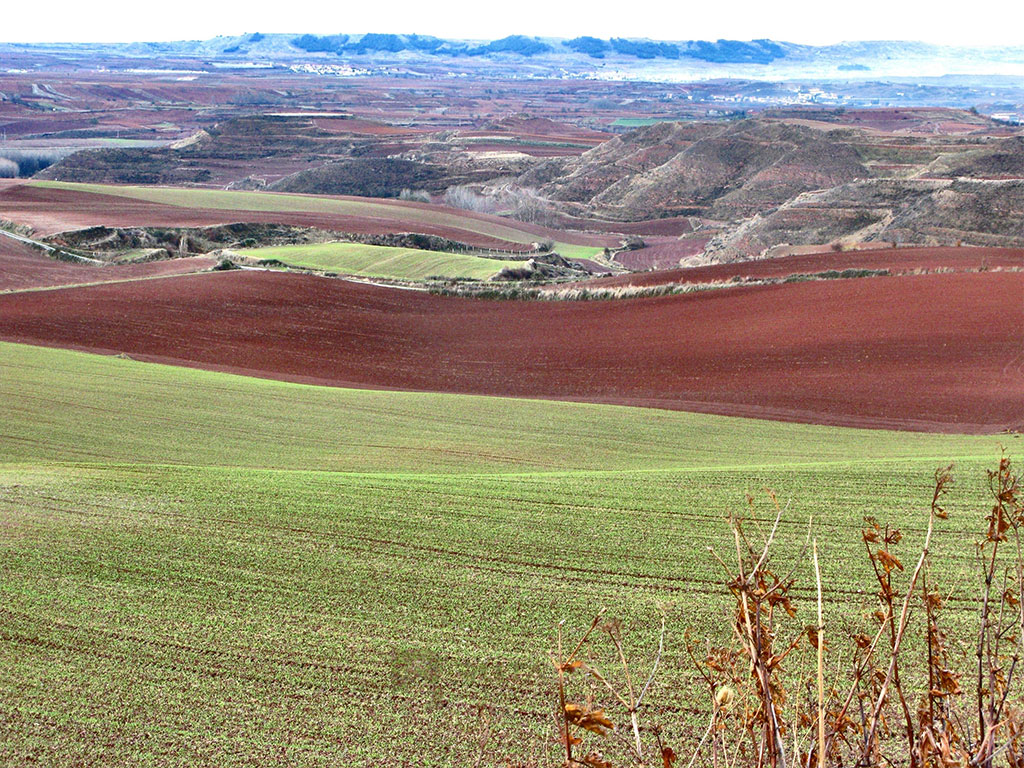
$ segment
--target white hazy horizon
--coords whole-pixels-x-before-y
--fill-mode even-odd
[[[126,0],[50,0],[41,16],[39,7],[22,2],[0,14],[0,42],[125,42],[198,40],[256,32],[269,33],[320,34],[377,32],[416,33],[446,38],[490,40],[513,34],[569,38],[583,35],[667,40],[768,39],[823,46],[846,41],[913,41],[967,47],[1024,46],[1024,4],[980,0],[947,15],[942,7],[877,0],[835,4],[797,0],[769,3],[744,0],[696,7],[678,3],[666,11],[664,2],[634,0],[627,5],[542,2],[538,0],[521,0],[515,4],[486,6],[465,0],[434,3],[394,0],[388,3],[340,4],[333,7],[317,0],[294,0],[288,4],[259,0],[240,6],[197,0],[180,0],[174,4],[146,5]]]

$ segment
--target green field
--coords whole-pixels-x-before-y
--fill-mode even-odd
[[[574,259],[592,259],[603,254],[603,249],[598,249],[588,246],[574,245],[560,242],[555,244],[554,250],[564,258],[571,260]]]
[[[366,245],[358,243],[333,242],[329,243],[272,247],[239,250],[240,255],[263,259],[275,259],[290,266],[363,276],[412,280],[421,280],[431,277],[488,279],[505,267],[522,267],[525,261],[503,261],[468,255],[406,248]]]
[[[635,128],[646,127],[664,122],[683,122],[685,118],[676,118],[663,117],[659,118],[618,118],[610,124],[616,127]]]
[[[858,619],[869,603],[870,576],[857,531],[864,514],[901,524],[911,549],[920,542],[933,469],[956,459],[958,482],[933,546],[944,582],[963,585],[972,567],[970,542],[987,508],[983,470],[998,456],[998,439],[839,429],[609,406],[465,396],[318,388],[69,352],[0,343],[0,764],[73,765],[473,765],[479,751],[477,704],[494,711],[483,766],[550,752],[553,691],[548,653],[557,621],[577,631],[600,605],[620,617],[640,668],[654,652],[657,604],[669,612],[669,637],[650,701],[675,708],[661,718],[669,740],[682,744],[694,690],[681,643],[684,627],[699,636],[727,631],[720,588],[706,546],[731,547],[724,515],[745,508],[745,494],[771,485],[788,507],[780,531],[779,550],[794,553],[812,514],[824,561],[828,619]],[[808,566],[797,569],[800,621],[811,622]],[[966,602],[947,611],[969,616]]]

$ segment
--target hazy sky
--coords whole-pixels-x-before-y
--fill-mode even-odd
[[[121,41],[198,39],[256,31],[305,33],[414,32],[445,37],[492,39],[514,34],[571,37],[580,35],[638,37],[658,39],[749,39],[762,37],[812,44],[824,44],[850,40],[921,40],[946,44],[1024,46],[1024,2],[979,0],[954,5],[935,1],[927,4],[902,0],[865,0],[838,2],[800,0],[705,2],[638,0],[611,3],[526,0],[499,3],[476,0],[391,0],[387,2],[317,2],[302,0],[229,3],[212,0],[176,0],[172,3],[147,3],[136,0],[44,0],[42,5],[12,1],[0,16],[0,41]]]

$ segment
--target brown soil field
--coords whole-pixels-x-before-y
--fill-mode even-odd
[[[584,151],[612,138],[612,134],[585,129],[577,126],[545,119],[531,119],[512,117],[500,121],[484,129],[458,131],[458,138],[474,140],[466,147],[472,151],[515,151],[538,157],[550,157],[579,155]]]
[[[333,231],[363,234],[377,234],[397,232],[414,232],[450,238],[483,248],[526,250],[529,246],[450,226],[425,224],[417,219],[403,216],[403,210],[424,205],[372,198],[374,204],[391,208],[395,213],[386,217],[357,216],[315,212],[287,212],[199,209],[187,208],[75,190],[37,187],[22,183],[1,183],[0,188],[0,210],[3,218],[33,227],[40,237],[58,232],[98,225],[117,227],[145,226],[194,227],[237,222],[258,223],[275,223],[313,227]],[[560,240],[598,247],[617,244],[615,237],[562,232],[534,225],[515,222],[514,227],[536,235],[540,239]],[[471,220],[494,222],[509,226],[507,220],[460,210],[459,215]]]
[[[891,135],[895,134],[928,137],[939,135],[957,135],[973,133],[996,136],[1013,134],[1004,127],[992,125],[985,117],[973,116],[969,121],[961,110],[943,107],[877,107],[871,108],[850,109],[830,115],[824,121],[813,116],[814,109],[806,111],[807,116],[803,117],[799,108],[791,111],[784,119],[790,122],[827,128],[839,125],[853,127],[879,134]]]
[[[518,115],[504,118],[480,130],[474,131],[459,131],[463,135],[471,136],[475,135],[480,136],[498,133],[517,136],[524,139],[559,139],[588,142],[595,145],[611,138],[612,134],[546,118],[529,117],[525,115]]]
[[[46,256],[28,246],[0,236],[0,291],[13,291],[45,287],[75,285],[87,283],[127,280],[158,276],[187,274],[208,269],[216,263],[216,258],[203,256],[134,264],[97,266],[60,261]]]
[[[616,260],[630,270],[661,270],[677,268],[681,259],[698,255],[703,251],[710,238],[696,236],[683,239],[668,237],[644,237],[646,247],[638,250],[626,251],[616,254]]]
[[[782,278],[798,274],[812,274],[832,270],[861,269],[879,270],[886,269],[895,274],[923,271],[951,270],[956,271],[973,271],[996,268],[1024,268],[1024,249],[977,247],[923,247],[814,253],[698,267],[670,269],[652,272],[621,275],[587,282],[589,286],[615,286],[619,285],[654,286],[676,283],[703,283],[729,280],[735,278]],[[655,251],[657,247],[633,252],[641,258],[646,250]],[[620,261],[629,254],[619,254]]]
[[[356,118],[318,117],[316,112],[310,112],[309,116],[316,127],[332,133],[347,134],[351,133],[378,136],[413,136],[429,132],[425,129],[396,126],[384,123]]]
[[[729,289],[655,298],[586,302],[515,302],[446,297],[301,275],[264,272],[225,272],[38,293],[0,295],[0,339],[61,347],[309,383],[603,402],[842,425],[981,433],[1024,428],[1024,274],[1016,272],[959,273],[812,282]]]
[[[693,229],[690,218],[685,216],[664,218],[633,222],[619,222],[573,217],[566,215],[559,215],[560,225],[566,228],[587,231],[661,237],[675,237],[691,233]]]
[[[608,267],[593,260],[587,259],[574,258],[572,261],[580,266],[591,274],[600,274],[605,275],[611,273]]]

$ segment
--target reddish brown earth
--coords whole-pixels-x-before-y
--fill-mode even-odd
[[[505,118],[482,129],[457,131],[459,139],[473,139],[465,147],[471,151],[515,151],[538,157],[550,157],[579,155],[584,151],[612,138],[612,134],[590,130],[569,124],[541,118],[528,118],[520,116]]]
[[[775,110],[786,121],[825,126],[843,125],[878,133],[923,136],[972,134],[997,136],[1002,135],[1012,135],[1012,127],[994,125],[985,117],[970,114],[957,109],[942,107],[893,107],[852,109],[838,111],[797,108],[791,110],[783,109]]]
[[[352,133],[379,136],[413,136],[428,132],[428,129],[395,126],[390,124],[350,117],[318,117],[316,112],[311,112],[309,116],[313,118],[313,124],[317,127],[332,133],[347,134]]]
[[[657,236],[676,237],[693,232],[691,218],[686,216],[664,218],[633,222],[618,222],[595,219],[578,218],[566,215],[559,215],[560,225],[568,229],[609,233],[634,234],[644,236]]]
[[[711,238],[694,236],[684,239],[668,237],[644,237],[646,248],[622,252],[616,255],[616,260],[630,270],[667,270],[678,266],[681,259],[699,255]]]
[[[315,212],[283,212],[201,209],[180,207],[71,189],[59,189],[33,186],[22,183],[0,183],[0,210],[3,218],[33,227],[38,235],[43,236],[57,232],[99,225],[118,227],[147,226],[196,227],[237,222],[258,223],[275,223],[314,227],[334,231],[364,234],[412,232],[442,236],[483,248],[522,250],[530,247],[451,226],[428,224],[402,214],[412,208],[431,208],[423,204],[373,199],[374,204],[388,207],[395,212],[387,217],[354,216]],[[566,240],[572,243],[600,247],[617,244],[616,237],[568,233],[516,222],[515,227],[534,234],[540,239]],[[457,211],[465,219],[499,223],[508,227],[509,221],[465,211]]]
[[[589,129],[569,123],[544,118],[532,117],[525,114],[507,117],[489,125],[483,130],[472,132],[459,131],[465,135],[485,135],[493,133],[500,133],[538,140],[567,140],[587,142],[595,145],[612,137],[609,133]]]
[[[628,274],[588,281],[587,286],[655,286],[676,283],[703,283],[729,280],[735,278],[768,279],[800,274],[812,274],[832,270],[859,269],[881,270],[886,269],[895,274],[922,271],[948,270],[957,271],[975,271],[983,269],[1024,268],[1024,249],[977,247],[923,247],[835,252],[826,252],[688,268],[667,269],[655,272]],[[634,252],[642,257],[645,250]],[[620,254],[617,260],[621,260],[626,254]]]
[[[204,256],[134,264],[95,266],[86,264],[65,262],[50,258],[28,246],[0,236],[0,291],[19,290],[34,288],[136,279],[148,277],[185,274],[209,269],[216,263],[216,259]]]
[[[963,273],[797,283],[612,302],[507,302],[444,297],[300,275],[259,272],[227,272],[0,297],[0,336],[5,340],[130,355],[137,358],[312,383],[604,402],[844,425],[964,432],[993,432],[1024,427],[1024,274],[1013,272]]]
[[[579,265],[588,272],[592,274],[608,275],[612,273],[607,266],[590,259],[573,258],[572,262]]]

